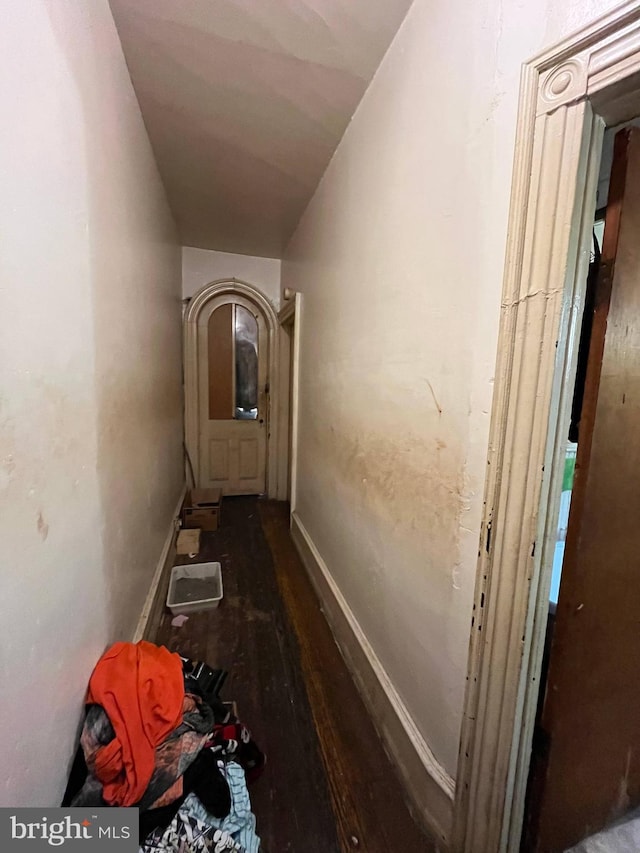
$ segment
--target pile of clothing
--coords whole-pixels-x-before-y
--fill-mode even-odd
[[[144,853],[176,851],[194,853],[259,853],[260,845],[246,785],[260,775],[266,761],[247,729],[219,698],[220,671],[170,652],[164,647],[143,641],[136,643],[115,643],[98,661],[89,683],[81,742],[64,803],[74,806],[103,806],[138,807],[140,811],[140,850]]]

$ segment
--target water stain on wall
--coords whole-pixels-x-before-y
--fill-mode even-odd
[[[466,504],[462,455],[455,452],[455,448],[441,440],[425,439],[406,430],[401,436],[393,436],[337,424],[326,430],[314,427],[314,454],[323,459],[323,465],[332,467],[339,481],[351,485],[365,506],[382,513],[391,524],[412,529],[436,528],[455,530]]]

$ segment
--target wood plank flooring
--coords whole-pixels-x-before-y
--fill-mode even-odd
[[[342,659],[288,533],[288,505],[251,498],[224,499],[221,527],[216,533],[204,533],[198,561],[218,560],[222,563],[224,598],[218,609],[193,615],[182,628],[171,627],[171,614],[164,612],[152,638],[174,650],[230,671],[222,693],[224,699],[237,701],[239,714],[269,758],[264,774],[249,790],[265,853],[345,853],[356,850],[374,853],[419,853],[436,850],[413,820],[404,802],[402,789]],[[176,557],[176,563],[190,563],[189,557]]]

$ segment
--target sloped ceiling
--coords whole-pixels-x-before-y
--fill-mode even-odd
[[[110,0],[130,73],[183,243],[190,246],[279,258],[367,86],[410,5],[411,0]]]

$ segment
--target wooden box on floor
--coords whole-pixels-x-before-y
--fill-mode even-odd
[[[199,528],[204,531],[214,531],[218,529],[221,517],[221,510],[222,494],[220,488],[214,489],[197,489],[189,490],[185,498],[182,515],[182,520],[184,528]]]

